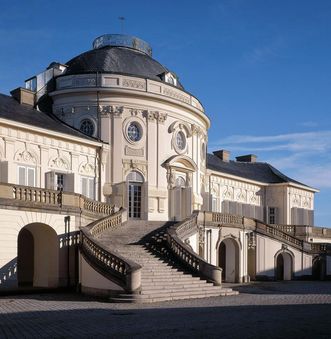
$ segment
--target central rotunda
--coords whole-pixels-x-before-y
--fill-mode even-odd
[[[73,58],[64,65],[62,73],[56,77],[53,89],[49,91],[47,97],[52,99],[52,111],[59,119],[93,137],[111,145],[106,154],[100,154],[100,166],[106,166],[105,178],[99,178],[104,184],[94,186],[94,177],[85,186],[85,194],[127,208],[129,218],[155,220],[180,220],[191,214],[192,209],[201,209],[203,201],[201,185],[206,172],[206,154],[207,132],[210,123],[199,100],[186,91],[175,74],[152,58],[152,51],[149,45],[141,39],[129,36],[113,34],[101,36],[94,40],[92,49]],[[39,105],[41,109],[45,98],[41,98]],[[55,63],[52,67],[60,67]]]

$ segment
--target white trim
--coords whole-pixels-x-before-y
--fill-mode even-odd
[[[35,126],[22,123],[15,121],[2,118],[0,118],[0,123],[6,124],[7,125],[12,126],[17,129],[17,127],[28,130],[30,133],[34,132],[38,132],[42,134],[49,136],[47,137],[52,136],[60,138],[69,140],[70,141],[75,141],[84,144],[100,147],[107,144],[96,141],[88,140],[83,137],[76,137],[76,136],[63,133],[54,131],[49,129],[45,129],[40,127]],[[76,132],[79,133],[79,131]]]

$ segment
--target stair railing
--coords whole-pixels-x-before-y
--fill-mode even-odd
[[[167,242],[170,249],[175,256],[186,266],[192,271],[196,273],[204,278],[208,281],[220,286],[222,282],[222,269],[207,262],[190,248],[183,240],[190,234],[198,233],[198,227],[197,220],[199,212],[194,212],[192,216],[177,224],[168,228],[167,233]]]
[[[121,256],[99,242],[95,237],[107,229],[114,229],[118,227],[122,224],[122,213],[127,212],[122,209],[121,210],[111,215],[96,221],[85,227],[81,228],[81,233],[80,250],[86,261],[99,273],[108,279],[114,282],[123,288],[128,293],[138,293],[141,289],[141,266],[130,260]]]

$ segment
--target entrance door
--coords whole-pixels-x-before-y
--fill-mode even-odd
[[[144,180],[143,176],[138,172],[137,171],[133,171],[128,174],[127,178],[128,196],[128,217],[132,219],[140,219],[142,216],[143,209],[142,208],[142,191]]]
[[[284,280],[284,261],[282,253],[277,256],[277,260],[276,279],[279,280]]]
[[[129,186],[128,198],[129,196],[128,210],[129,214],[129,218],[138,219],[142,218],[141,217],[141,212],[142,192],[142,188],[141,184],[137,183],[129,183],[128,188]]]

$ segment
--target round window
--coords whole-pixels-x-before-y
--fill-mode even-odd
[[[128,127],[127,132],[128,137],[131,141],[136,142],[140,140],[142,136],[141,128],[140,128],[139,124],[135,122],[131,122]]]
[[[89,119],[85,119],[81,121],[80,127],[80,131],[81,131],[85,134],[91,136],[94,134],[94,130],[95,130],[93,122]]]
[[[184,150],[186,146],[186,141],[184,133],[181,131],[179,131],[176,136],[176,144],[179,150]]]

